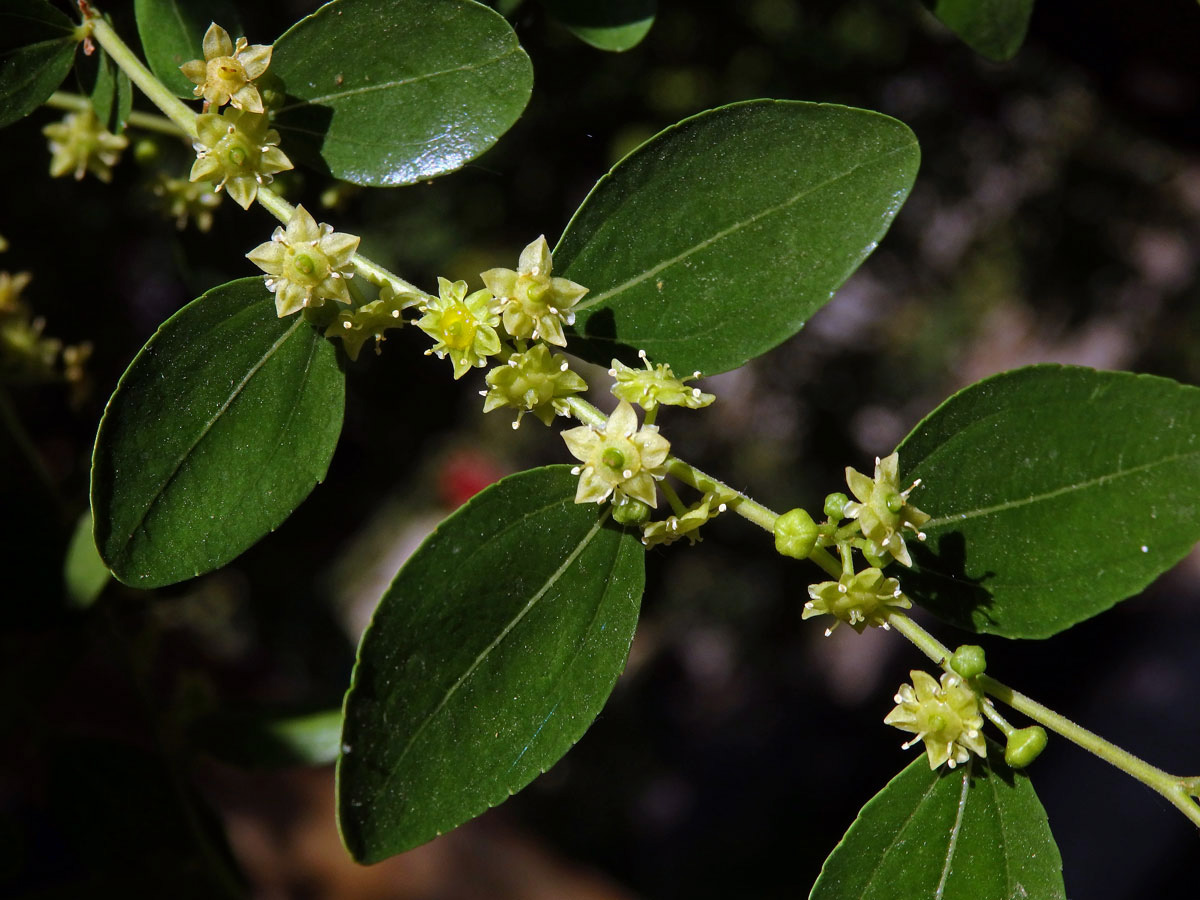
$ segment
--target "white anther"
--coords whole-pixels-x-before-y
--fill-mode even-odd
[[[575,465],[570,471],[572,475],[579,475],[581,472],[581,467]]]
[[[564,372],[568,371],[569,367],[569,363],[565,361],[560,365],[560,371]]]
[[[626,479],[632,478],[633,474],[632,470],[627,469],[622,471],[622,478]]]
[[[353,327],[351,322],[349,321],[344,321],[343,324],[344,329],[349,330]]]

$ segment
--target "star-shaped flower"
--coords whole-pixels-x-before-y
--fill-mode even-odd
[[[501,352],[502,345],[495,328],[500,320],[492,293],[487,290],[479,290],[468,295],[466,281],[451,282],[439,276],[439,297],[428,300],[420,309],[424,314],[416,324],[436,341],[434,347],[425,352],[443,358],[448,354],[452,361],[455,379],[459,379],[472,368],[486,366],[487,358]]]
[[[809,587],[810,600],[803,605],[802,620],[825,614],[834,616],[836,620],[826,631],[827,636],[843,621],[860,633],[868,626],[881,626],[887,629],[886,616],[890,609],[910,609],[911,601],[901,592],[898,579],[885,577],[879,568],[869,568],[857,573],[843,574],[839,580],[820,583]]]
[[[76,180],[81,180],[89,171],[104,183],[112,180],[112,168],[119,160],[121,151],[127,147],[128,139],[123,135],[112,134],[102,127],[90,106],[81,112],[68,114],[59,122],[43,127],[43,134],[48,138],[51,154],[50,175],[55,178],[71,173]]]
[[[404,309],[419,305],[421,300],[420,295],[409,292],[396,293],[391,287],[385,285],[380,292],[379,298],[352,310],[339,311],[336,318],[329,324],[324,333],[327,338],[340,338],[351,361],[356,361],[365,342],[370,338],[375,337],[375,353],[379,355],[386,330],[401,328],[405,323],[402,313]]]
[[[902,746],[907,749],[919,741],[924,741],[930,768],[935,769],[945,762],[952,768],[969,760],[971,751],[981,757],[986,756],[986,745],[982,733],[983,721],[977,695],[956,673],[942,673],[940,683],[924,671],[914,670],[910,672],[913,683],[901,685],[894,699],[897,705],[884,719],[885,723],[916,735]]]
[[[481,274],[484,283],[499,301],[503,314],[503,326],[512,338],[541,340],[559,346],[567,346],[562,324],[574,324],[572,308],[587,293],[587,289],[565,278],[552,276],[552,258],[546,238],[542,236],[524,248],[519,259],[518,271],[496,267]]]
[[[207,180],[216,183],[216,190],[226,189],[230,197],[246,210],[254,200],[259,186],[271,183],[274,173],[294,168],[292,163],[278,147],[279,133],[273,129],[269,129],[268,116],[229,108],[219,115],[210,113],[198,115],[196,122],[198,139],[193,145],[198,155],[189,175],[189,181]]]
[[[644,350],[638,354],[645,364],[645,370],[627,366],[615,358],[608,374],[616,380],[610,389],[616,397],[639,405],[648,412],[661,405],[685,406],[692,409],[705,407],[714,401],[714,395],[702,392],[699,388],[687,387],[685,383],[701,376],[698,371],[681,379],[676,377],[668,364],[651,365]]]
[[[708,492],[691,508],[681,515],[673,515],[664,520],[649,523],[644,526],[642,542],[645,546],[650,547],[660,544],[668,545],[686,536],[693,545],[701,540],[698,531],[705,524],[727,509],[727,502],[735,497],[733,493],[721,490]]]
[[[205,100],[204,111],[229,103],[235,108],[255,113],[263,113],[264,109],[261,96],[253,81],[265,74],[270,62],[273,47],[266,45],[249,45],[246,37],[239,37],[235,45],[226,30],[212,22],[203,39],[204,60],[192,60],[179,67],[182,73],[195,84],[194,96]]]
[[[905,566],[912,566],[912,560],[900,530],[907,527],[915,532],[920,541],[926,537],[919,527],[930,520],[930,516],[908,503],[909,494],[920,484],[919,480],[902,492],[898,486],[898,454],[894,453],[884,459],[876,458],[874,480],[850,467],[846,469],[847,483],[858,501],[845,503],[843,515],[859,521],[863,535]]]
[[[587,385],[581,376],[570,370],[568,362],[562,354],[552,354],[545,344],[539,343],[523,353],[513,353],[505,365],[497,365],[488,372],[486,379],[489,389],[480,393],[485,396],[484,413],[503,407],[515,408],[518,412],[512,427],[517,428],[525,412],[530,412],[548,426],[556,415],[570,415],[564,398],[587,390]]]
[[[245,256],[266,272],[265,284],[275,295],[278,316],[283,317],[299,311],[305,307],[319,305],[329,298],[348,304],[351,300],[345,281],[353,276],[352,258],[361,240],[358,236],[334,231],[329,224],[320,224],[301,206],[296,206],[286,227],[277,227],[270,241],[261,244]]]
[[[571,470],[580,477],[575,503],[603,502],[612,495],[632,497],[652,507],[656,506],[656,481],[665,477],[665,465],[670,446],[653,425],[639,428],[636,414],[629,402],[621,401],[602,428],[586,425],[563,431],[562,436],[571,454],[584,464]]]

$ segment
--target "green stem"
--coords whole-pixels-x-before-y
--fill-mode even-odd
[[[376,263],[356,252],[352,258],[356,271],[368,280],[379,286],[388,285],[398,294],[411,293],[427,299],[434,299],[430,295]],[[270,187],[260,187],[256,195],[257,202],[285,226],[291,218],[295,208]]]
[[[1192,821],[1200,827],[1200,805],[1190,796],[1188,779],[1170,774],[1155,767],[1025,695],[983,673],[974,682],[987,693],[1038,723],[1095,755],[1161,794],[1184,813]],[[946,668],[952,652],[905,614],[897,611],[890,611],[886,619],[887,623],[910,641],[940,667]]]
[[[99,14],[89,20],[94,38],[139,89],[174,123],[190,138],[197,138],[195,112],[182,102],[159,81],[124,42],[111,26]]]
[[[1170,774],[1144,761],[1040,703],[987,675],[977,676],[976,683],[988,693],[1047,728],[1052,730],[1163,795],[1195,824],[1200,826],[1200,805],[1190,796],[1188,779]]]
[[[152,131],[178,138],[188,137],[176,123],[164,117],[132,110],[126,120],[127,125],[144,130]],[[46,100],[44,105],[52,108],[73,111],[81,111],[91,108],[91,100],[86,96],[58,91]]]

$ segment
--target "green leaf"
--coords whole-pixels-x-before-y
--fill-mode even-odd
[[[201,720],[192,727],[192,737],[196,745],[224,761],[250,768],[275,768],[293,766],[322,766],[334,762],[339,751],[342,725],[342,714],[340,708],[303,714],[219,713]]]
[[[614,356],[636,366],[639,348],[655,363],[667,362],[678,372],[715,373],[732,369],[778,345],[799,330],[874,249],[907,196],[920,159],[916,138],[904,124],[881,114],[839,106],[799,102],[758,100],[723,107],[682,121],[635,150],[598,183],[571,220],[554,254],[556,271],[591,289],[578,306],[571,351],[606,367]]]
[[[156,587],[189,578],[223,566],[283,522],[324,476],[341,430],[345,385],[334,347],[299,316],[277,319],[273,299],[260,278],[247,278],[214,288],[167,320],[127,368],[107,406],[98,434],[92,469],[92,507],[99,553],[119,580],[138,587]]]
[[[926,4],[940,20],[975,51],[994,61],[1005,61],[1015,56],[1024,41],[1033,7],[1033,0],[925,0]]]
[[[955,770],[931,771],[924,753],[920,755],[867,803],[824,865],[809,900],[894,900],[898,898],[938,898],[942,900],[1012,900],[1016,898],[1065,899],[1061,857],[1051,834],[1046,815],[1026,775],[1008,768],[1002,761],[1003,749],[989,743],[989,761],[974,760]]]
[[[66,15],[42,0],[6,0],[0,11],[0,127],[11,124],[37,108],[57,89],[71,69],[77,43],[74,32],[75,25]]]
[[[85,512],[79,519],[68,547],[64,568],[64,580],[68,598],[75,607],[84,608],[93,604],[109,581],[112,575],[99,556],[92,536],[93,530],[91,512]]]
[[[577,480],[566,466],[552,466],[513,475],[484,490],[441,524],[403,567],[382,600],[363,639],[346,701],[342,753],[338,765],[339,816],[343,838],[355,859],[371,863],[423,843],[498,804],[553,764],[580,738],[601,709],[627,659],[643,587],[643,548],[636,535],[612,524],[607,508],[573,503]]]
[[[605,51],[622,52],[639,44],[653,26],[658,0],[542,0],[548,10],[574,34],[589,45]]]
[[[101,47],[89,57],[84,57],[76,67],[82,93],[90,97],[93,109],[101,125],[114,134],[122,133],[132,107],[132,85],[128,77]]]
[[[471,0],[335,0],[290,28],[275,44],[271,70],[288,96],[274,118],[287,153],[345,180],[364,185],[393,186],[408,184],[453,171],[484,152],[515,122],[528,102],[532,85],[532,67],[509,24],[498,13]]]
[[[960,627],[1011,637],[1047,637],[1099,613],[1137,592],[1183,557],[1200,537],[1200,389],[1157,377],[1047,365],[1014,370],[974,384],[947,400],[912,431],[898,448],[904,480],[923,479],[911,502],[935,518],[924,526],[928,541],[914,553],[915,570],[901,574],[905,592],[916,602]]]
[[[195,85],[180,72],[179,67],[192,60],[204,58],[202,45],[204,33],[213,22],[225,29],[233,40],[244,35],[236,5],[230,0],[134,0],[139,35],[148,65],[154,75],[179,97],[193,100]]]

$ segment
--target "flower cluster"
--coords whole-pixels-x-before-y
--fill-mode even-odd
[[[436,354],[440,359],[449,354],[453,366],[454,378],[459,379],[472,368],[486,366],[487,358],[501,353],[502,347],[496,328],[500,321],[493,295],[489,290],[479,290],[468,295],[466,281],[451,282],[439,276],[439,297],[430,299],[419,307],[423,315],[416,324],[436,341],[435,345],[425,354]]]
[[[204,97],[204,111],[222,106],[227,103],[240,110],[255,113],[264,113],[263,103],[258,88],[252,83],[266,72],[272,55],[272,47],[265,45],[249,45],[246,37],[239,37],[235,45],[226,30],[212,22],[205,33],[202,46],[204,58],[190,61],[180,66],[181,73],[195,84],[194,97]]]
[[[70,174],[77,180],[81,180],[89,171],[103,182],[111,182],[112,168],[119,160],[121,152],[128,146],[128,138],[108,132],[101,124],[90,106],[81,112],[67,114],[62,121],[45,126],[42,132],[49,140],[51,155],[50,173],[54,178]]]
[[[319,305],[329,298],[345,303],[352,302],[345,282],[353,276],[352,258],[360,241],[358,236],[334,231],[329,224],[320,224],[301,206],[296,206],[286,227],[277,227],[271,239],[245,255],[266,273],[265,284],[275,295],[277,313],[280,318],[295,313],[306,307]]]
[[[909,494],[920,484],[919,480],[902,492],[898,486],[898,454],[894,453],[883,459],[876,458],[874,480],[850,467],[846,469],[847,484],[859,502],[846,502],[843,512],[845,517],[858,520],[863,535],[903,565],[911,567],[912,561],[901,531],[906,527],[915,532],[919,540],[925,540],[925,535],[919,528],[931,517],[908,503]]]
[[[91,343],[69,346],[64,346],[60,339],[44,336],[45,321],[41,316],[35,317],[32,310],[20,295],[32,278],[27,271],[14,274],[0,270],[0,377],[23,382],[65,381],[77,388],[81,388],[85,377],[84,364],[91,354]]]
[[[548,426],[556,414],[566,416],[570,414],[564,398],[587,390],[587,385],[581,376],[571,370],[565,357],[560,354],[552,354],[546,344],[539,343],[527,351],[510,355],[505,365],[499,365],[490,370],[485,378],[489,389],[480,392],[485,398],[484,413],[503,407],[517,409],[517,417],[513,424],[514,429],[518,427],[522,417],[526,412],[531,413]]]
[[[844,573],[839,579],[809,586],[810,600],[803,605],[802,620],[821,615],[833,615],[836,621],[825,631],[827,637],[843,621],[860,634],[868,626],[888,628],[886,617],[891,609],[911,609],[911,602],[902,592],[897,579],[885,577],[879,568],[869,568],[857,573]]]
[[[586,293],[587,289],[565,278],[552,276],[552,257],[545,237],[541,236],[522,250],[517,270],[494,268],[482,273],[481,277],[485,285],[498,300],[501,308],[504,328],[512,338],[540,340],[558,346],[567,346],[563,326],[574,324],[574,314],[571,310]]]
[[[655,482],[665,477],[665,466],[670,446],[653,425],[639,427],[635,412],[629,402],[621,401],[602,428],[586,425],[563,431],[562,436],[571,454],[584,464],[571,470],[580,477],[575,503],[603,502],[611,496],[627,496],[655,507],[657,503]]]
[[[194,145],[197,155],[188,180],[194,182],[206,180],[214,183],[218,191],[224,188],[232,199],[246,210],[255,199],[259,186],[269,184],[276,173],[294,168],[292,163],[278,146],[279,133],[270,128],[267,115],[230,108],[219,114],[206,113],[198,116],[196,122],[198,138]]]
[[[942,673],[940,683],[924,671],[914,670],[910,672],[912,683],[902,685],[893,699],[897,705],[884,719],[885,723],[916,735],[902,746],[907,749],[919,741],[924,741],[930,768],[935,769],[945,762],[952,768],[969,760],[971,751],[981,757],[986,756],[986,746],[982,733],[983,721],[976,692],[957,673]]]
[[[686,382],[701,376],[698,371],[681,379],[676,378],[669,365],[663,363],[653,367],[647,358],[646,352],[642,350],[638,354],[645,364],[645,370],[627,366],[615,358],[608,373],[615,380],[610,391],[618,398],[639,405],[649,413],[660,405],[684,406],[693,409],[705,407],[714,401],[714,395],[702,392],[699,388],[686,386]]]

